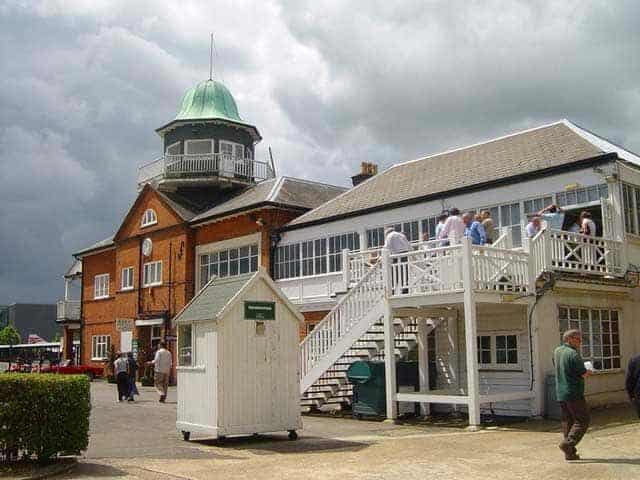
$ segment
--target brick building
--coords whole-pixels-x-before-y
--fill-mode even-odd
[[[58,319],[64,327],[67,346],[79,326],[81,345],[80,361],[84,364],[103,364],[111,348],[149,356],[161,338],[165,339],[173,352],[174,332],[171,327],[171,319],[213,275],[223,277],[255,271],[261,266],[270,269],[272,248],[278,238],[277,229],[303,213],[333,198],[344,190],[339,187],[287,177],[276,177],[272,164],[253,160],[254,145],[262,139],[256,127],[243,121],[238,114],[234,99],[222,83],[209,79],[185,93],[177,118],[157,130],[164,142],[163,158],[139,168],[138,196],[113,236],[75,253],[74,257],[81,262],[81,270],[74,278],[81,276],[80,301],[69,300],[68,294],[59,304]]]

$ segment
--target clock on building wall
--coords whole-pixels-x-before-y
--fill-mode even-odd
[[[142,252],[145,257],[146,257],[150,256],[152,252],[153,246],[152,240],[149,238],[145,238],[142,244]]]

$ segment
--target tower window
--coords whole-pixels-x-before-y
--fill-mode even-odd
[[[175,142],[167,147],[166,152],[167,155],[179,155],[180,153],[180,142]]]
[[[209,154],[213,153],[213,139],[206,139],[204,140],[186,140],[185,144],[186,150],[186,154],[191,155],[198,155]]]
[[[157,224],[157,217],[155,211],[152,209],[147,209],[144,213],[142,218],[141,225],[143,227],[149,226],[152,225]]]
[[[220,140],[220,153],[224,155],[228,155],[240,159],[244,159],[244,145],[232,142],[224,141]]]

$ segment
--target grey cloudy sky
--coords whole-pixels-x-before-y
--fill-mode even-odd
[[[158,157],[162,147],[154,129],[174,117],[183,91],[208,76],[209,32],[214,31],[217,49],[215,73],[233,92],[243,118],[256,124],[265,138],[257,154],[264,157],[267,145],[272,145],[280,173],[346,185],[360,161],[369,160],[384,166],[566,117],[635,151],[640,151],[640,1],[402,1],[190,1],[168,2],[100,0],[3,0],[0,4],[0,57],[3,66],[0,80],[0,303],[15,301],[51,302],[62,296],[62,274],[71,261],[71,252],[113,233],[136,194],[135,183],[137,166]]]

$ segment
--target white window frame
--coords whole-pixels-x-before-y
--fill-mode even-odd
[[[157,216],[156,211],[150,208],[145,210],[142,217],[141,222],[141,227],[146,227],[158,224],[157,220]]]
[[[195,349],[195,323],[186,323],[184,324],[178,324],[177,331],[178,338],[177,341],[177,366],[180,367],[187,367],[187,368],[196,366]],[[191,328],[190,329],[190,343],[188,347],[190,350],[190,363],[186,364],[182,362],[183,355],[181,349],[181,342],[183,335],[182,329],[187,327]]]
[[[478,368],[481,370],[506,371],[523,371],[522,363],[523,359],[521,353],[521,339],[524,332],[518,331],[493,331],[489,332],[485,331],[479,331],[476,337],[490,337],[491,363],[481,363],[478,360]],[[497,363],[497,337],[501,337],[503,336],[516,336],[516,347],[517,363]],[[507,347],[505,350],[509,350]]]
[[[212,155],[214,152],[215,145],[214,144],[214,139],[191,139],[189,140],[185,140],[185,144],[184,153],[186,155],[192,155],[196,156],[201,155]],[[210,149],[211,151],[207,153],[197,153],[195,154],[189,153],[189,145],[193,143],[198,143],[200,142],[209,142],[211,147]]]
[[[101,274],[95,275],[94,280],[94,300],[109,298],[109,292],[110,274],[108,273]]]
[[[121,290],[126,291],[133,290],[134,286],[133,282],[134,268],[133,266],[130,266],[122,268],[121,273]]]
[[[148,287],[157,286],[162,284],[162,260],[157,261],[149,262],[143,264],[143,287]],[[150,278],[149,277],[152,271],[153,268],[153,273],[154,277],[149,282]]]
[[[593,362],[595,372],[620,372],[623,366],[621,337],[623,317],[621,308],[609,306],[588,306],[566,305],[558,305],[558,325],[560,332],[560,342],[563,331],[575,328],[581,330],[583,337],[583,342],[581,354],[583,359]],[[606,333],[603,328],[603,322],[612,322],[612,312],[616,312],[618,332],[614,332],[610,325]],[[605,342],[595,343],[595,335],[608,335],[609,341],[607,345],[610,349],[609,355],[604,354]],[[562,308],[567,310],[567,323],[565,328],[561,313]],[[588,318],[581,318],[581,313],[585,309],[588,313]],[[603,367],[607,359],[611,361],[611,367],[607,368]],[[582,323],[589,321],[589,329],[583,328]],[[609,319],[602,319],[601,315],[605,310]],[[618,338],[617,345],[613,340],[615,334]],[[618,366],[614,366],[614,359],[618,359]],[[597,368],[598,362],[602,362],[602,368]],[[597,331],[594,327],[594,322],[598,322]],[[572,310],[577,310],[577,319]],[[600,355],[597,354],[597,347],[600,347]],[[619,353],[614,354],[616,346]],[[598,311],[597,316],[594,314]]]
[[[199,269],[198,282],[198,289],[201,290],[212,277],[212,267],[214,264],[218,266],[218,273],[214,275],[222,278],[233,277],[250,273],[254,273],[260,269],[260,249],[258,241],[248,244],[235,246],[199,253],[197,256],[197,268]],[[225,253],[226,275],[220,275],[220,267],[221,263],[220,258],[221,253]],[[242,259],[247,259],[249,270],[246,272],[240,272],[240,264]],[[237,269],[237,273],[231,273],[232,265],[236,260],[238,265]],[[240,251],[245,248],[248,249],[248,256],[240,256]],[[238,256],[232,259],[231,257],[232,251],[238,251]],[[252,261],[255,257],[256,268],[252,270]],[[212,261],[211,257],[215,255],[218,260]],[[207,262],[203,264],[204,257],[207,257]],[[206,277],[202,274],[206,267]],[[252,254],[252,248],[255,248],[255,254]]]
[[[245,150],[246,150],[244,145],[239,143],[226,140],[219,140],[219,153],[223,155],[223,145],[227,145],[231,146],[232,154],[231,152],[231,157],[235,159],[245,159]],[[242,154],[237,156],[236,152],[236,148],[239,147],[242,149]]]
[[[92,350],[91,352],[92,356],[91,361],[100,361],[104,360],[108,358],[109,350],[111,342],[110,341],[110,335],[93,335],[92,338]]]
[[[165,151],[165,155],[180,155],[180,153],[169,153],[169,150],[177,145],[178,146],[180,145],[180,141],[177,141],[167,146]]]
[[[150,327],[150,345],[152,349],[162,341],[162,327],[158,325],[153,325],[151,326]],[[155,329],[158,329],[159,333],[158,335],[154,335],[155,331]],[[154,345],[154,341],[158,341],[155,343]]]

